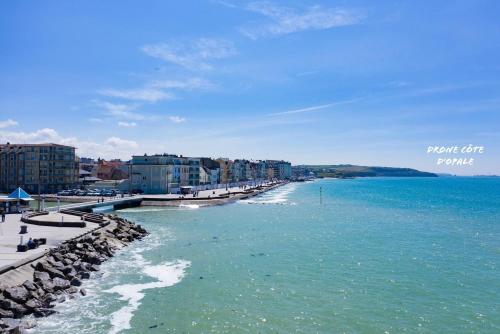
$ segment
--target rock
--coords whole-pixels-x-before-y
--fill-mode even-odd
[[[82,283],[81,280],[76,277],[74,277],[70,282],[71,285],[74,286],[81,286]]]
[[[99,265],[102,263],[101,259],[97,253],[93,252],[88,252],[90,253],[87,253],[85,257],[84,256],[85,261],[92,264]]]
[[[35,299],[30,299],[23,305],[28,309],[32,309],[39,308],[43,306],[41,302],[39,300]]]
[[[55,278],[54,278],[52,282],[54,286],[54,290],[62,290],[66,289],[70,287],[70,283],[68,280],[57,277]]]
[[[25,287],[21,286],[17,286],[19,287],[14,287],[8,288],[4,291],[4,295],[8,298],[12,299],[14,301],[19,303],[23,303],[26,302],[29,296],[28,291]]]
[[[20,318],[29,313],[27,309],[23,306],[15,303],[14,308],[11,309],[11,310],[14,314],[14,318]]]
[[[98,265],[92,264],[94,265],[90,265],[89,268],[90,271],[95,271],[93,272],[98,271],[100,270],[100,266]]]
[[[45,303],[49,303],[58,299],[57,298],[53,293],[49,293],[44,296],[43,300]]]
[[[58,299],[57,301],[58,303],[62,303],[66,301],[66,297],[65,295],[61,295]]]
[[[51,277],[50,276],[48,273],[40,271],[35,271],[34,274],[34,279],[35,281],[39,281],[47,280]]]
[[[57,269],[50,267],[46,269],[46,271],[50,276],[52,278],[60,278],[65,279],[65,277],[64,273]]]
[[[14,313],[10,310],[5,310],[0,308],[0,318],[12,318],[14,317]]]
[[[12,300],[4,298],[3,296],[0,296],[0,308],[6,309],[9,310],[14,306],[10,306],[16,303],[12,301]]]
[[[90,277],[90,273],[86,271],[82,271],[77,274],[83,279],[89,279]]]
[[[72,286],[66,290],[67,293],[72,294],[73,294],[78,292],[78,288],[74,287],[76,286]]]
[[[53,282],[49,279],[45,279],[47,280],[40,281],[39,283],[44,291],[49,292],[49,293],[53,291],[54,290],[54,286]]]
[[[4,321],[0,319],[0,330],[3,329],[10,327],[4,322]]]
[[[30,291],[29,294],[29,298],[32,299],[39,299],[40,297],[40,296],[37,291]]]
[[[71,259],[67,258],[64,258],[66,259],[62,259],[64,260],[62,261],[65,266],[69,266],[72,265],[73,261]]]
[[[67,258],[73,260],[71,261],[75,261],[79,260],[79,258],[76,254],[72,253],[67,253],[66,256]]]
[[[23,283],[23,285],[27,290],[31,291],[35,291],[37,288],[31,281],[27,280]]]
[[[86,290],[83,288],[81,290],[80,288],[80,293],[82,296],[86,296],[87,294]]]
[[[45,272],[47,267],[49,267],[48,263],[44,262],[45,261],[42,261],[38,262],[35,266],[35,270],[39,271],[40,272]]]
[[[56,313],[55,311],[47,308],[37,308],[39,309],[34,309],[33,312],[34,316],[38,318],[41,317],[45,317],[50,315]]]

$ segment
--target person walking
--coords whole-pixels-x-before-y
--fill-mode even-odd
[[[2,210],[1,215],[1,219],[2,223],[5,222],[5,211]]]

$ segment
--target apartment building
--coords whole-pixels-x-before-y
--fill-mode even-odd
[[[0,191],[5,192],[9,192],[20,186],[29,193],[55,193],[64,189],[76,188],[79,177],[79,167],[74,147],[49,143],[45,144],[7,144],[0,144]]]

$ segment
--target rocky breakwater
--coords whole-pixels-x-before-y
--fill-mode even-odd
[[[142,227],[117,216],[108,216],[109,224],[106,226],[79,238],[65,242],[58,247],[50,250],[48,254],[35,264],[30,264],[34,268],[33,279],[26,281],[20,285],[9,287],[4,286],[6,282],[2,282],[0,289],[0,333],[19,333],[26,329],[36,325],[34,318],[47,316],[56,312],[53,309],[56,303],[64,302],[67,298],[72,299],[79,295],[86,295],[86,290],[82,286],[82,280],[91,278],[91,273],[99,270],[101,264],[114,255],[117,250],[125,246],[134,240],[142,238],[149,233]]]

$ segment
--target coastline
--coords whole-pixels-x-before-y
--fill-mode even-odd
[[[149,233],[141,226],[117,216],[109,215],[105,217],[106,223],[79,236],[66,240],[54,248],[49,249],[41,255],[26,259],[18,265],[0,275],[1,284],[0,289],[0,333],[9,332],[16,332],[36,326],[36,322],[25,316],[44,317],[54,313],[53,307],[58,303],[64,302],[67,298],[72,299],[79,295],[86,295],[85,289],[81,287],[83,280],[91,278],[91,272],[99,271],[101,263],[114,256],[115,252],[124,247],[135,240],[141,239]]]

